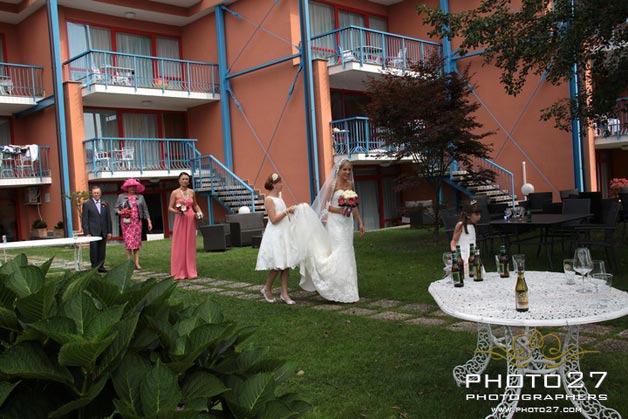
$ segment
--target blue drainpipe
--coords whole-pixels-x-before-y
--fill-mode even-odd
[[[310,28],[308,0],[300,0],[299,5],[301,28],[301,61],[303,68],[304,81],[305,105],[306,114],[305,116],[308,159],[310,186],[310,200],[313,201],[319,189],[320,182],[319,177],[317,140],[316,121],[316,116],[314,98],[314,87],[312,73],[311,49],[310,44]]]
[[[217,6],[215,9],[217,37],[220,96],[222,121],[223,139],[224,163],[229,169],[233,171],[233,158],[232,141],[231,122],[228,90],[229,92],[228,70],[226,50],[226,46],[225,27],[223,6]]]
[[[58,8],[57,0],[47,0],[49,27],[49,37],[51,45],[52,53],[53,92],[56,99],[55,104],[57,132],[57,139],[60,155],[60,171],[62,195],[62,208],[68,237],[73,236],[73,229],[71,207],[68,196],[70,195],[69,171],[66,128],[65,121],[65,104],[63,88],[62,71],[62,65],[60,49],[60,38]]]

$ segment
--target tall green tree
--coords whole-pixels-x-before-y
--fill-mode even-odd
[[[366,108],[366,114],[378,129],[378,137],[384,140],[387,146],[389,156],[399,160],[408,158],[412,160],[412,172],[402,177],[400,183],[403,188],[426,182],[432,186],[437,197],[442,188],[445,176],[449,176],[449,170],[455,161],[469,171],[473,171],[473,159],[488,157],[491,148],[480,140],[493,133],[479,131],[483,126],[475,120],[475,112],[480,106],[477,102],[469,100],[470,91],[466,81],[471,78],[465,71],[462,75],[455,73],[445,74],[442,70],[442,62],[419,63],[410,70],[400,75],[392,71],[384,74],[380,79],[372,78],[367,83],[367,92],[371,99]],[[437,220],[440,206],[437,198],[434,206]]]
[[[416,9],[425,17],[423,22],[435,28],[429,35],[444,38],[460,38],[462,42],[457,53],[462,56],[470,52],[483,51],[482,58],[502,70],[501,81],[507,93],[513,95],[520,93],[528,76],[546,74],[546,79],[555,85],[568,82],[577,68],[578,97],[573,100],[566,96],[540,112],[543,120],[553,119],[558,128],[569,130],[572,118],[578,118],[587,125],[604,119],[626,109],[628,102],[617,102],[626,92],[628,85],[628,1],[604,0],[482,0],[478,8],[457,13],[443,13],[440,9],[419,5]]]

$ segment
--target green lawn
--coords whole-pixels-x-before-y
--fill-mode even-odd
[[[281,304],[270,304],[218,295],[212,295],[222,306],[227,316],[241,323],[259,326],[253,342],[268,347],[269,355],[295,361],[302,372],[287,383],[284,390],[296,391],[314,407],[307,415],[307,419],[400,418],[484,418],[496,402],[465,400],[468,394],[483,394],[487,391],[459,388],[454,384],[452,368],[470,358],[475,347],[475,335],[467,332],[454,332],[441,327],[408,325],[400,321],[385,321],[316,310],[302,306],[291,307]],[[427,291],[430,282],[442,274],[441,254],[448,246],[443,236],[436,241],[429,230],[400,229],[367,233],[363,238],[356,236],[355,243],[361,297],[435,304]],[[260,284],[264,282],[266,272],[254,272],[257,249],[236,248],[220,253],[204,253],[199,237],[198,269],[201,276]],[[624,396],[628,384],[628,359],[623,352],[602,354],[587,354],[582,362],[584,372],[607,371],[608,375],[596,393],[608,394],[606,405],[628,414],[628,399]],[[169,272],[170,240],[145,243],[141,255],[141,264],[148,271]],[[628,253],[625,245],[617,251],[622,273],[616,276],[615,286],[628,291]],[[108,246],[107,265],[112,266],[125,260],[123,247],[118,244]],[[50,248],[46,250],[30,249],[25,253],[33,255],[54,255],[71,259],[72,249]],[[190,301],[208,298],[206,293],[179,290],[175,298]],[[546,268],[545,258],[529,257],[528,269],[542,270]],[[493,361],[487,372],[492,376],[505,372],[504,361]],[[604,324],[628,329],[628,317]],[[540,402],[536,406],[571,406],[568,402]],[[543,418],[582,417],[573,414],[543,414]],[[291,287],[296,290],[298,282],[297,272],[291,272]],[[484,256],[488,270],[495,270],[491,257]],[[514,417],[535,418],[542,415],[531,413]],[[562,260],[557,247],[554,260]],[[532,256],[536,249],[522,249]],[[520,406],[536,405],[530,401]]]

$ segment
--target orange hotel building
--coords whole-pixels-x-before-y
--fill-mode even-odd
[[[268,174],[279,171],[285,180],[284,197],[288,204],[311,201],[337,157],[347,157],[354,162],[356,184],[367,229],[375,229],[398,223],[400,211],[407,202],[434,198],[426,188],[397,192],[393,180],[407,165],[376,157],[384,146],[377,141],[377,132],[363,115],[365,78],[378,76],[385,67],[400,70],[431,54],[441,54],[450,67],[470,64],[475,77],[474,96],[482,105],[477,118],[496,134],[486,139],[493,147],[492,162],[512,174],[512,192],[521,198],[522,162],[526,162],[526,178],[539,191],[552,191],[556,200],[560,189],[603,190],[611,177],[626,177],[628,134],[622,128],[609,137],[596,137],[594,129],[582,140],[553,128],[552,123],[539,121],[539,110],[569,94],[569,86],[555,87],[540,79],[530,79],[524,92],[515,98],[506,95],[498,82],[498,70],[481,64],[481,56],[455,57],[456,44],[429,38],[415,10],[416,0],[1,0],[0,5],[0,146],[3,150],[0,171],[0,230],[10,241],[29,239],[32,221],[42,217],[51,227],[64,220],[67,236],[80,229],[78,215],[66,196],[75,191],[88,191],[93,183],[102,186],[104,199],[112,205],[123,180],[133,176],[143,181],[155,231],[169,237],[172,222],[167,213],[168,196],[182,170],[191,173],[204,211],[214,222],[239,205],[259,206],[258,194]],[[454,11],[477,6],[476,0],[431,0],[425,3]],[[116,221],[114,235],[120,235]]]

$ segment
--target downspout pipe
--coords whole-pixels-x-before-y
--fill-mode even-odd
[[[584,191],[584,177],[583,154],[583,148],[580,131],[581,129],[580,121],[578,117],[573,117],[571,123],[571,130],[574,167],[573,166],[574,174],[575,188],[582,192]],[[577,80],[578,76],[578,68],[577,64],[574,64],[569,82],[570,98],[573,103],[577,103],[577,99],[579,91]]]
[[[310,200],[313,202],[320,185],[318,165],[318,155],[315,106],[314,99],[314,90],[312,62],[311,60],[310,27],[308,0],[299,0],[299,5],[301,29],[301,62],[303,67],[304,83],[306,134],[308,157],[308,162],[310,185]]]
[[[70,193],[68,157],[65,108],[65,101],[63,89],[63,81],[62,64],[60,48],[60,38],[58,8],[57,0],[47,0],[49,32],[49,36],[52,54],[52,65],[53,93],[56,98],[55,103],[55,107],[58,149],[60,153],[59,166],[59,171],[61,180],[62,204],[62,210],[67,237],[73,237],[73,229],[71,207],[69,200]]]
[[[226,43],[224,13],[223,6],[218,5],[215,9],[217,38],[218,56],[219,82],[221,110],[221,114],[223,137],[224,163],[233,172],[233,160],[232,137],[231,127],[230,104],[228,92],[229,90],[228,70],[226,48]]]
[[[444,59],[444,69],[446,74],[448,74],[455,70],[456,67],[454,62],[450,39],[447,37],[442,38],[442,44]],[[449,13],[449,0],[439,0],[439,7],[443,13]],[[444,193],[442,183],[438,194],[439,204],[441,206],[444,202]],[[453,193],[453,198],[452,202],[457,203],[457,195],[454,189]],[[450,170],[455,170],[457,164],[455,164],[450,167]]]
[[[581,136],[581,126],[579,116],[574,116],[571,121],[572,141],[574,168],[574,178],[575,188],[582,192],[584,191],[584,176],[583,153],[583,146]],[[577,99],[579,94],[578,77],[578,65],[574,63],[572,67],[572,73],[569,82],[569,87],[571,103],[575,103],[576,108],[578,105]],[[572,15],[575,14],[575,1],[571,0],[571,9]],[[571,114],[577,115],[580,113],[576,112]]]

